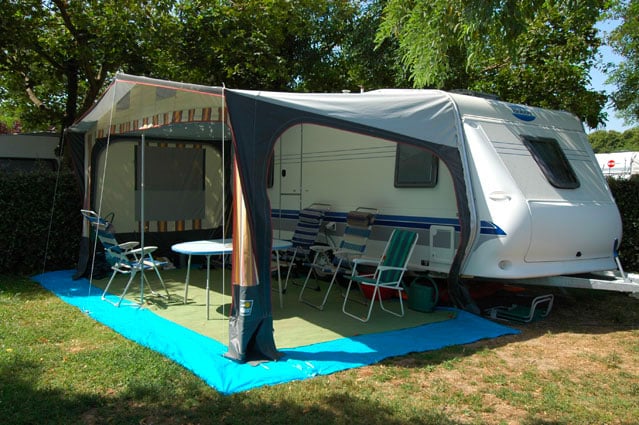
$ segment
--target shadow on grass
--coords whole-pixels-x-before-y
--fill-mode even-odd
[[[42,286],[35,282],[28,276],[10,275],[0,274],[0,293],[5,292],[12,295],[14,297],[19,297],[22,299],[34,300],[35,299],[41,299],[49,296],[47,291],[42,288]]]
[[[438,412],[422,411],[411,412],[411,416],[398,418],[393,408],[345,393],[334,393],[315,399],[312,405],[283,400],[275,402],[260,398],[257,394],[246,393],[225,397],[211,391],[204,394],[200,385],[184,386],[179,389],[174,399],[162,395],[168,392],[157,388],[161,383],[138,384],[130,386],[116,397],[111,395],[80,394],[60,389],[35,388],[34,383],[40,381],[36,375],[48,373],[35,362],[17,362],[0,370],[0,417],[5,424],[136,424],[286,424],[291,423],[320,424],[365,423],[370,425],[431,424],[454,425],[459,423]]]

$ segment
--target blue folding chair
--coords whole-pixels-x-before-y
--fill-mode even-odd
[[[328,246],[316,245],[309,247],[314,254],[313,263],[308,264],[309,269],[306,278],[299,295],[299,300],[313,307],[323,310],[333,286],[338,276],[350,273],[352,269],[353,260],[360,257],[364,254],[367,242],[372,231],[372,227],[378,210],[373,208],[361,207],[348,213],[343,237],[337,249]],[[321,304],[314,304],[308,298],[304,298],[304,294],[312,274],[314,274],[316,283],[319,290],[319,276],[332,276]]]
[[[134,241],[122,243],[118,243],[116,239],[113,226],[111,222],[101,217],[93,211],[89,210],[81,210],[82,214],[94,229],[98,239],[101,243],[104,249],[106,261],[110,264],[113,271],[112,275],[103,292],[102,299],[107,301],[119,307],[133,281],[134,278],[138,272],[142,272],[144,281],[148,286],[153,295],[159,295],[151,287],[144,271],[153,269],[157,275],[168,299],[169,293],[159,271],[159,267],[163,266],[166,262],[158,261],[153,258],[152,253],[158,248],[155,246],[145,246],[142,248],[137,248],[140,242]],[[115,277],[118,273],[130,275],[129,279],[122,292],[117,302],[113,302],[106,297],[110,287]],[[143,297],[144,289],[142,286],[140,303],[143,303]]]
[[[283,292],[287,290],[289,280],[293,267],[310,262],[309,255],[311,246],[317,243],[317,238],[325,215],[330,209],[331,205],[322,203],[313,203],[308,207],[300,211],[298,221],[291,239],[292,247],[285,252],[279,253],[279,267],[287,267],[287,272]]]

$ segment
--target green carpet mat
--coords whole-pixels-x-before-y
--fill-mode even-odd
[[[409,309],[404,301],[405,317],[397,317],[382,311],[376,302],[370,321],[363,323],[344,315],[342,311],[342,287],[335,284],[324,310],[320,311],[298,300],[302,279],[294,279],[297,285],[289,281],[289,286],[284,296],[284,307],[280,308],[278,292],[272,291],[272,298],[275,342],[278,348],[298,347],[358,335],[392,331],[447,320],[455,317],[455,312],[437,310],[431,313],[424,313]],[[161,272],[169,293],[168,299],[153,271],[145,273],[152,288],[162,296],[151,294],[146,287],[144,298],[144,307],[169,320],[228,345],[228,316],[231,299],[230,270],[212,269],[210,276],[210,308],[208,321],[206,310],[206,270],[191,269],[187,303],[184,303],[184,288],[186,277],[186,269],[174,269]],[[140,302],[140,288],[138,274],[129,289],[121,308],[131,308],[131,301]],[[329,283],[320,281],[321,292],[307,288],[304,296],[314,302],[320,302]],[[129,276],[118,275],[110,287],[111,294],[120,295]],[[93,279],[92,284],[97,287],[105,288],[109,277],[102,279]],[[386,307],[397,310],[400,306],[397,299],[386,301]],[[363,316],[366,306],[351,303],[351,309],[360,308]],[[222,274],[225,278],[224,295],[222,285]],[[273,278],[273,284],[277,287],[277,279]]]

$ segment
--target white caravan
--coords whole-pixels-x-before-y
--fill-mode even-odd
[[[465,256],[460,268],[459,276],[499,279],[523,279],[594,272],[618,269],[616,250],[621,242],[622,226],[618,210],[579,120],[569,113],[526,107],[478,97],[439,92],[454,104],[458,112],[457,130],[463,139],[458,145],[467,170],[449,170],[432,152],[382,139],[317,124],[301,123],[288,128],[276,142],[273,161],[273,177],[268,189],[275,237],[289,237],[300,209],[317,202],[331,204],[323,234],[329,243],[337,243],[347,212],[361,206],[379,209],[367,251],[369,255],[379,254],[393,228],[400,227],[420,231],[419,244],[411,260],[414,267],[446,274],[450,269],[460,240],[460,212],[453,185],[454,175],[466,174],[471,222]],[[639,289],[631,284],[630,293]],[[426,116],[424,130],[429,131]],[[543,284],[539,279],[530,283]]]

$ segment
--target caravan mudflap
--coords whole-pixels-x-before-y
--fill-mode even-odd
[[[622,273],[618,271],[606,271],[604,272],[594,272],[587,275],[567,275],[522,279],[509,280],[509,283],[524,285],[547,286],[551,287],[566,288],[591,289],[629,293],[630,296],[639,299],[639,274],[631,273]]]

